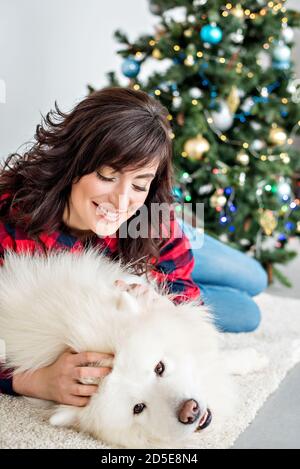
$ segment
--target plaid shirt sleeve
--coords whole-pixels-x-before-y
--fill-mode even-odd
[[[200,288],[192,279],[191,275],[194,267],[194,258],[189,239],[182,231],[176,219],[174,211],[171,212],[170,233],[170,237],[160,250],[160,256],[156,265],[158,272],[152,272],[158,283],[162,282],[166,285],[168,290],[173,296],[172,301],[177,304],[192,300],[199,300],[199,304],[204,304],[200,296]]]
[[[18,395],[13,391],[12,382],[12,374],[13,370],[5,368],[3,363],[0,360],[0,393],[8,394],[13,395]],[[4,260],[4,252],[6,248],[14,249],[14,242],[12,238],[6,229],[4,224],[0,221],[0,269],[3,264]],[[1,338],[1,330],[0,332],[0,340]]]

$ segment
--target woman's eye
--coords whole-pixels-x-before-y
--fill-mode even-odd
[[[110,179],[112,178],[107,178],[101,175],[100,173],[96,172],[97,177],[101,180],[104,181],[110,182],[114,181],[114,178]]]
[[[105,182],[112,182],[116,179],[114,178],[109,178],[105,177],[99,173],[97,171],[96,173],[97,177],[101,180]],[[147,192],[148,189],[133,185],[134,189],[137,191]]]
[[[136,186],[132,186],[136,189],[134,190],[140,191],[147,192],[147,188],[143,188]]]

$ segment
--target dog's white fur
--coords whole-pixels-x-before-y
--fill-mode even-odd
[[[54,406],[50,421],[53,425],[70,426],[88,432],[107,443],[129,447],[167,446],[200,435],[195,433],[198,422],[188,425],[178,421],[178,410],[184,401],[191,399],[197,400],[203,413],[209,407],[213,415],[212,425],[223,425],[232,415],[237,394],[229,373],[225,358],[219,349],[219,334],[212,322],[209,309],[195,301],[176,306],[165,288],[162,292],[153,282],[147,295],[138,296],[119,289],[113,283],[118,279],[133,283],[146,282],[141,277],[133,276],[119,263],[113,262],[92,247],[82,253],[57,252],[47,256],[6,253],[4,265],[0,270],[0,336],[6,343],[7,366],[15,368],[15,372],[36,369],[53,363],[61,353],[70,347],[77,352],[94,351],[115,354],[112,372],[101,381],[97,392],[86,407]],[[262,366],[257,357],[248,355],[248,371]],[[160,361],[164,362],[166,372],[160,377],[153,371]],[[143,403],[147,406],[141,414],[133,414],[133,408],[137,403]],[[243,367],[239,361],[240,373]]]

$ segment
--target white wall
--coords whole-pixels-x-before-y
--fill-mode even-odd
[[[19,146],[33,137],[36,125],[40,122],[40,113],[44,114],[53,108],[55,99],[63,111],[67,111],[86,94],[86,84],[90,83],[98,88],[107,84],[105,75],[107,71],[120,69],[121,59],[115,52],[120,46],[113,37],[113,32],[120,27],[126,32],[131,40],[144,33],[153,33],[153,26],[158,20],[148,12],[148,0],[0,0],[0,158],[6,157],[8,153],[16,151]],[[6,84],[6,102],[1,104],[1,85]],[[288,4],[300,9],[300,0],[289,0]],[[297,33],[299,47],[294,57],[300,58],[300,33]],[[300,78],[300,59],[297,73]],[[149,63],[148,70],[152,67]]]

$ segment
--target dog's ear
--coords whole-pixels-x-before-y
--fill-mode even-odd
[[[121,291],[117,299],[117,309],[121,311],[127,311],[133,314],[138,314],[139,310],[139,305],[137,299],[127,291]]]

